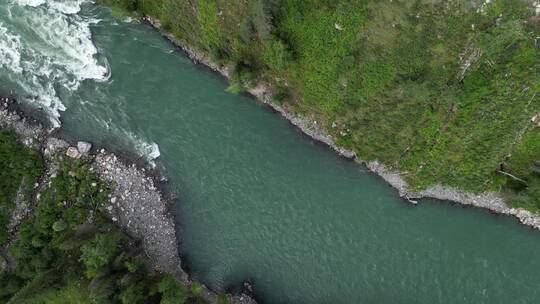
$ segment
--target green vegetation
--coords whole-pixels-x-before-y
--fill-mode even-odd
[[[513,190],[510,194],[511,198],[511,205],[518,207],[523,207],[536,212],[540,214],[540,133],[536,132],[529,132],[518,145],[516,145],[512,154],[507,163],[508,170],[515,176],[519,176],[519,179],[510,179],[508,184],[510,189]]]
[[[237,91],[258,81],[266,83],[275,90],[277,102],[298,113],[309,116],[327,129],[340,145],[354,150],[362,160],[380,160],[393,169],[399,170],[414,188],[420,189],[439,183],[470,191],[505,191],[513,205],[522,206],[534,211],[540,211],[537,169],[539,158],[537,141],[539,129],[530,119],[540,111],[540,79],[537,74],[540,66],[540,21],[529,1],[519,0],[469,1],[398,0],[390,1],[356,0],[264,0],[242,1],[214,0],[130,0],[130,7],[120,0],[104,0],[110,4],[138,11],[156,18],[182,42],[205,52],[217,62],[236,66],[230,91]],[[510,176],[526,181],[516,185],[516,179]]]
[[[11,261],[7,267],[0,265],[0,303],[160,303],[164,304],[205,303],[197,296],[201,292],[195,285],[192,291],[177,283],[171,275],[157,273],[150,268],[146,257],[137,243],[105,217],[104,205],[110,192],[107,186],[97,179],[86,161],[57,159],[58,171],[50,180],[46,189],[42,190],[35,204],[33,213],[19,226],[17,238],[7,252],[0,251],[0,261]],[[10,218],[7,206],[11,206],[19,188],[25,178],[30,186],[43,172],[42,162],[37,154],[17,143],[15,136],[7,131],[0,134],[0,157],[2,168],[2,197],[0,215],[4,218]]]
[[[15,207],[17,199],[28,200],[34,185],[41,174],[42,174],[43,166],[41,158],[37,153],[25,147],[17,142],[16,138],[12,132],[0,130],[0,226],[0,247],[5,243],[8,237],[6,229],[10,218],[11,213]]]

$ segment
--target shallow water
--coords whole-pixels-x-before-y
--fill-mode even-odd
[[[490,215],[484,211],[427,200],[416,208],[407,207],[393,189],[358,165],[337,156],[327,148],[310,140],[269,109],[247,97],[225,93],[227,85],[223,79],[192,63],[147,25],[115,22],[105,10],[85,3],[79,13],[77,7],[59,8],[53,0],[1,0],[0,8],[0,88],[12,87],[22,96],[39,94],[40,99],[27,98],[27,103],[47,109],[53,119],[60,116],[67,134],[119,149],[128,149],[152,159],[161,153],[158,163],[164,166],[178,192],[178,219],[182,240],[181,249],[195,278],[218,290],[238,286],[243,279],[254,280],[256,296],[268,303],[538,303],[540,275],[540,234],[521,226],[512,219]],[[73,35],[92,32],[79,42],[65,38],[66,30],[56,25],[72,24]]]

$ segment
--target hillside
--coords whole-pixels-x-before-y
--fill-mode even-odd
[[[453,1],[413,0],[389,1],[346,0],[333,1],[311,0],[265,0],[243,1],[206,0],[106,0],[118,15],[125,9],[159,19],[165,30],[172,32],[179,41],[212,57],[218,64],[235,66],[230,91],[239,91],[261,82],[272,88],[275,101],[290,111],[310,118],[329,133],[340,146],[354,150],[361,160],[378,160],[400,173],[417,191],[437,183],[473,192],[500,191],[508,197],[508,204],[540,212],[540,145],[539,122],[540,102],[538,70],[540,63],[540,19],[533,1],[516,0],[482,1],[457,0]]]

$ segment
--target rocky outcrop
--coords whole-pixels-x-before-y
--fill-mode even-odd
[[[152,178],[146,175],[145,169],[139,169],[134,164],[128,165],[121,161],[117,156],[102,149],[95,157],[93,164],[93,168],[100,178],[113,186],[113,192],[106,208],[111,219],[135,238],[141,240],[146,252],[158,270],[165,272],[171,272],[184,283],[188,283],[188,275],[182,271],[178,248],[175,226],[174,221],[167,209],[167,203],[163,198],[160,192],[155,186]]]
[[[47,133],[44,127],[38,122],[32,118],[28,118],[22,115],[17,110],[13,109],[15,103],[15,99],[11,97],[0,97],[0,127],[8,127],[14,130],[18,134],[19,134],[23,144],[34,149],[38,149]]]
[[[81,158],[81,155],[77,149],[78,148],[73,147],[69,147],[66,151],[66,156],[73,159],[77,159]]]

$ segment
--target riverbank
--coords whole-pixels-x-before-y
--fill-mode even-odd
[[[389,170],[385,165],[378,161],[365,161],[361,159],[352,151],[339,146],[331,136],[314,120],[308,117],[297,116],[286,108],[274,102],[274,93],[270,87],[264,83],[259,83],[247,90],[254,98],[268,106],[278,113],[309,137],[330,147],[340,155],[367,167],[370,171],[379,176],[399,192],[400,196],[406,201],[412,204],[416,204],[418,199],[431,198],[458,203],[462,205],[486,209],[494,213],[513,217],[523,224],[536,229],[540,229],[540,216],[524,209],[507,207],[501,194],[496,192],[474,193],[442,185],[433,185],[422,191],[413,191],[400,172]],[[209,56],[198,50],[182,43],[170,32],[163,30],[160,21],[145,15],[142,19],[158,31],[168,40],[183,51],[193,62],[203,65],[230,80],[232,78],[234,66],[221,66],[212,60]]]
[[[58,137],[58,132],[46,126],[47,121],[41,121],[39,117],[22,111],[14,98],[10,97],[0,97],[0,124],[2,128],[11,129],[20,137],[22,143],[26,146],[41,153],[45,161],[45,172],[35,189],[45,189],[58,170],[58,164],[53,160],[61,158],[81,159],[91,164],[91,170],[96,173],[100,181],[108,185],[112,191],[105,207],[108,218],[129,235],[140,242],[144,251],[148,257],[153,268],[162,273],[170,273],[189,290],[196,288],[199,296],[208,303],[217,303],[223,300],[223,296],[217,294],[206,287],[190,280],[189,275],[183,270],[179,252],[179,239],[176,233],[174,217],[170,210],[173,201],[165,199],[166,196],[157,181],[161,175],[148,164],[136,164],[136,160],[118,156],[102,148],[92,149],[91,144],[80,141],[75,145],[71,145],[62,138]],[[228,300],[232,303],[256,303],[248,296],[242,293],[237,295],[227,295]],[[32,204],[28,204],[23,208],[17,207],[17,222],[19,223],[31,213]],[[13,229],[12,233],[16,231],[17,223]]]

